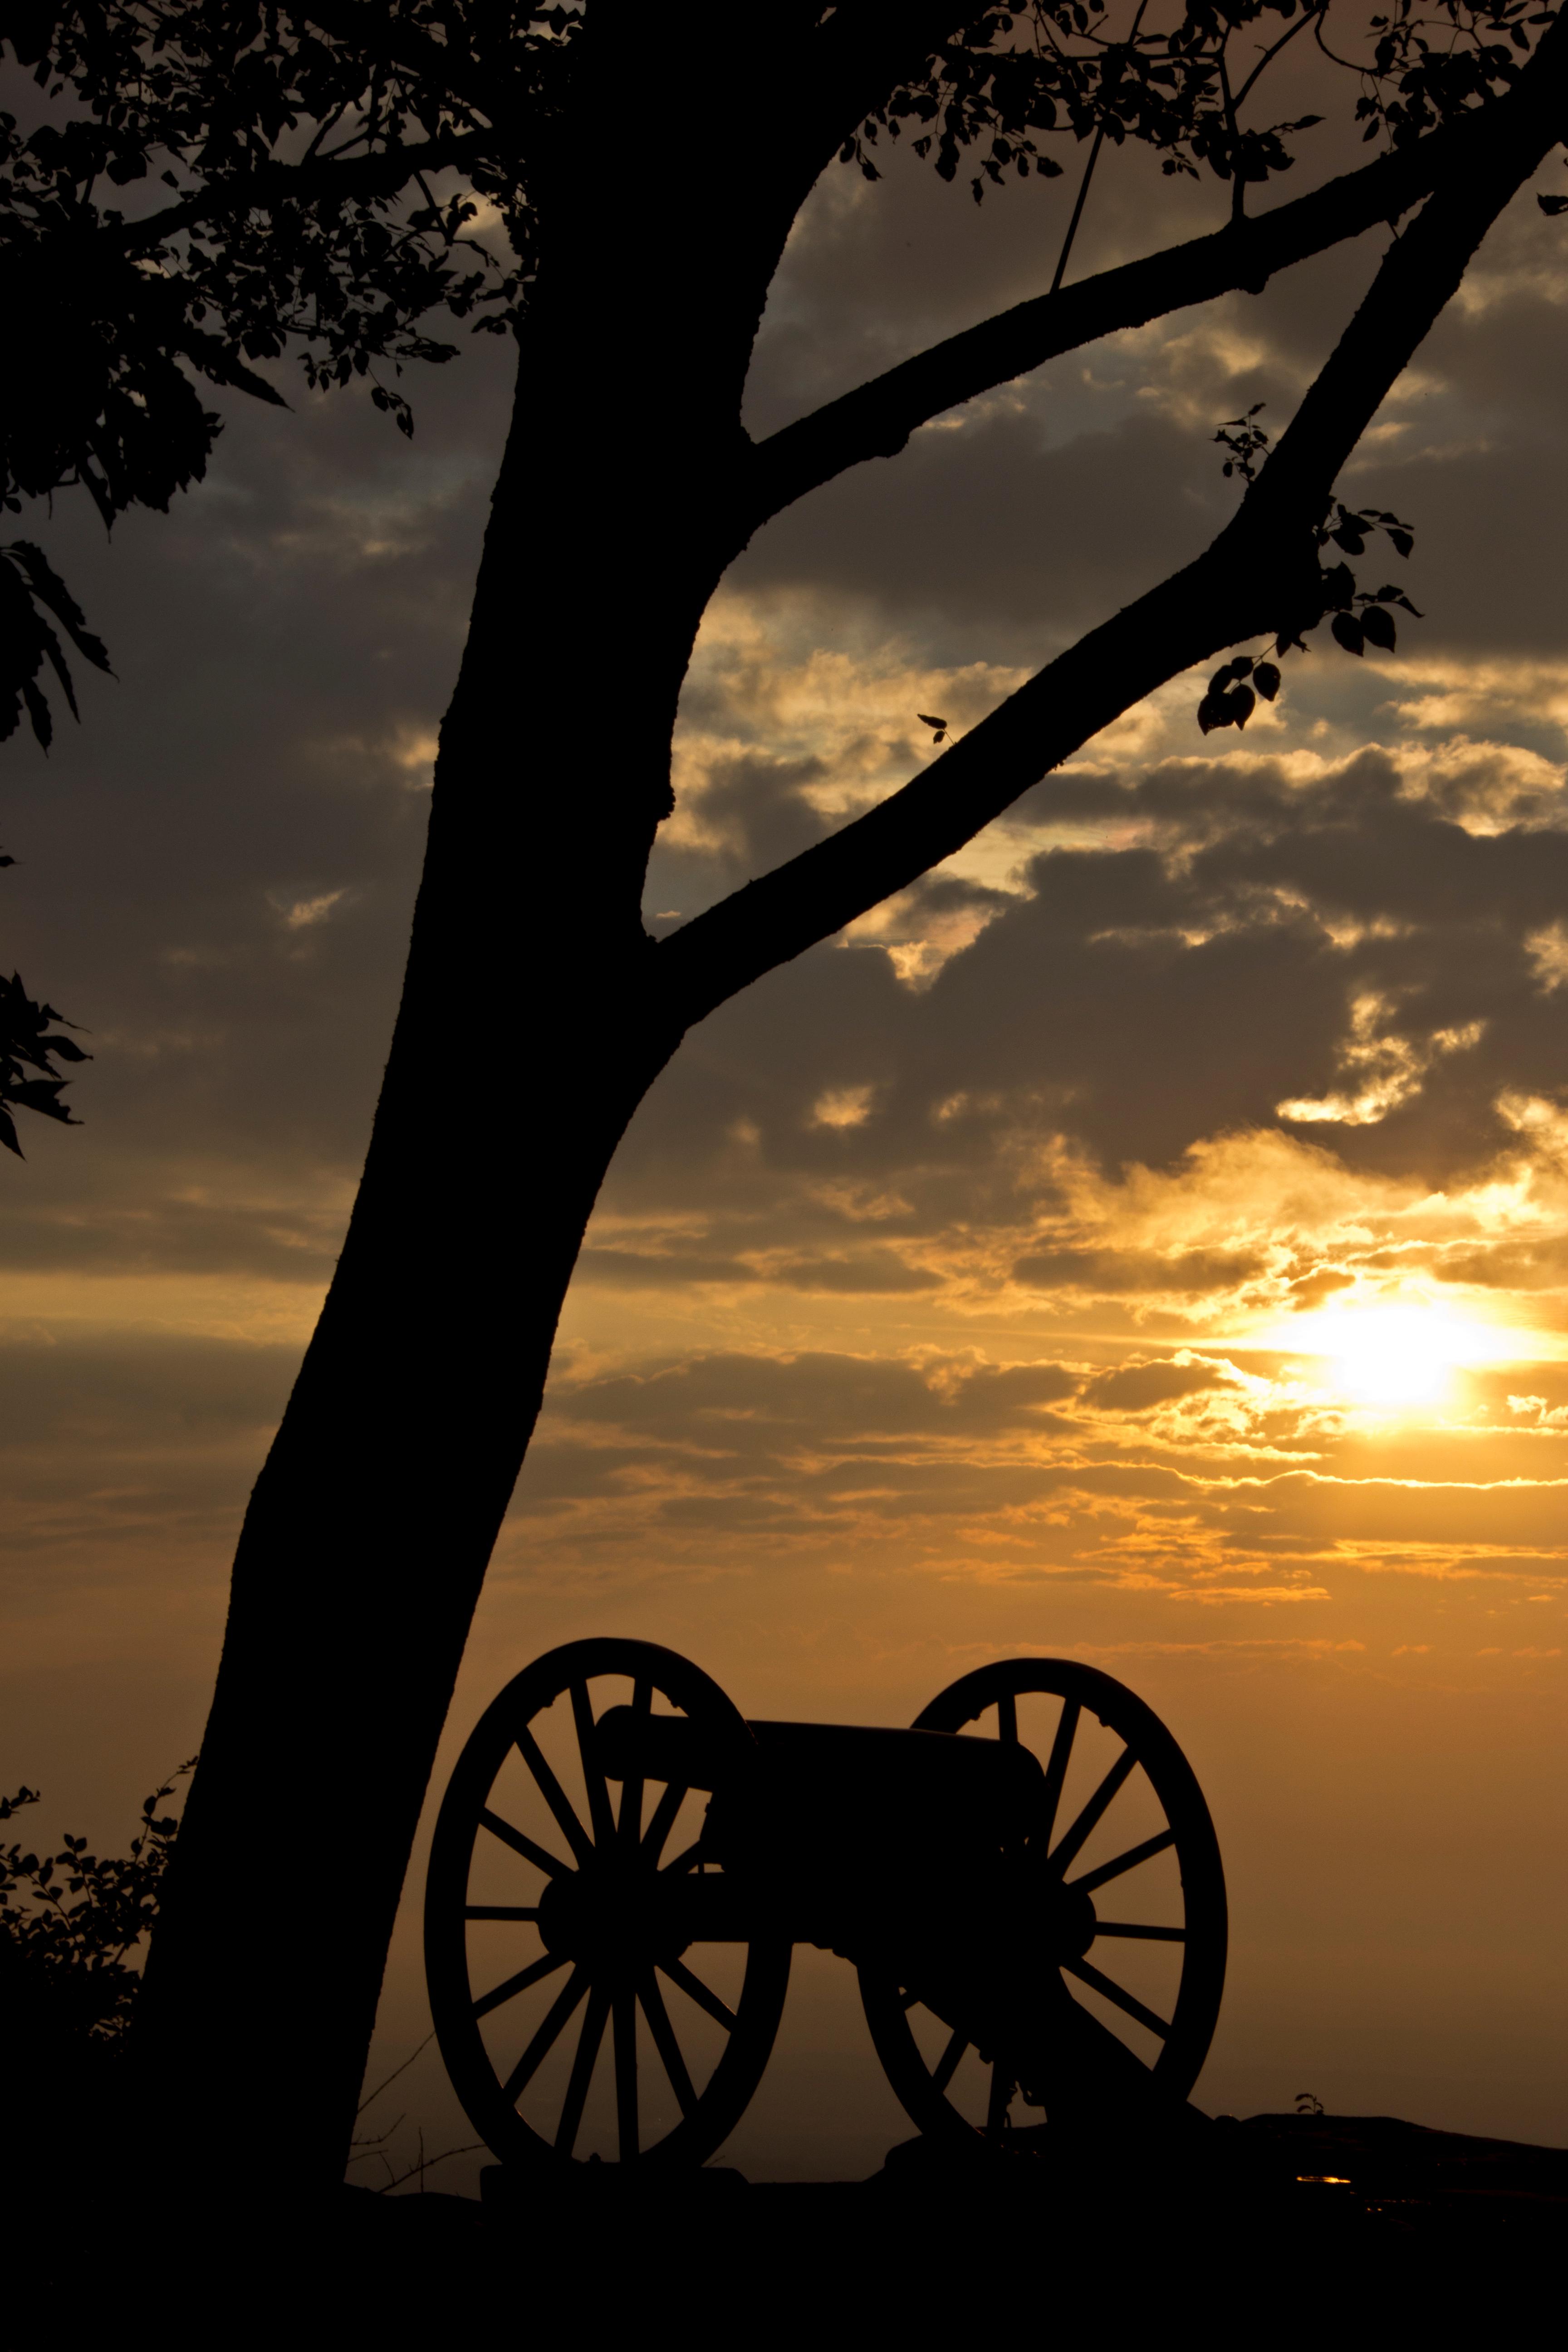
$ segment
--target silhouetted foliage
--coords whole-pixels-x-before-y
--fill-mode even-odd
[[[69,668],[49,614],[61,625],[75,649],[92,666],[107,673],[110,666],[102,641],[87,630],[83,614],[37,545],[22,540],[0,548],[0,741],[16,730],[25,707],[36,738],[47,751],[52,739],[52,719],[39,679],[46,661],[52,668],[74,718],[79,716]]]
[[[158,1811],[195,1764],[193,1757],[142,1803],[140,1826],[125,1855],[98,1857],[87,1851],[87,1839],[66,1834],[60,1852],[41,1857],[16,1842],[0,1848],[0,1990],[12,2029],[24,2020],[31,2032],[80,2042],[118,2043],[128,2028],[142,1979],[130,1962],[149,1934],[158,1912],[160,1890],[179,1826],[175,1814]],[[38,1791],[24,1786],[9,1798],[0,1797],[0,1822],[38,1801]]]
[[[1242,125],[1240,109],[1276,57],[1305,30],[1325,44],[1328,0],[1191,0],[1177,24],[1144,28],[1142,6],[1129,33],[1114,37],[1104,0],[1026,0],[1024,5],[985,8],[963,36],[943,45],[875,110],[842,153],[876,177],[866,151],[884,128],[895,140],[908,124],[919,125],[913,146],[952,180],[967,150],[975,167],[971,187],[977,201],[1008,173],[1058,175],[1062,166],[1038,150],[1037,135],[1069,131],[1078,140],[1140,141],[1160,153],[1164,173],[1199,177],[1205,169],[1239,189],[1289,169],[1295,159],[1285,142],[1324,119],[1314,114],[1265,125]],[[1423,11],[1411,0],[1394,0],[1390,16],[1372,17],[1370,54],[1349,64],[1362,84],[1355,110],[1368,136],[1406,142],[1510,85],[1530,46],[1529,27],[1549,20],[1523,0],[1473,7],[1445,0]],[[1264,35],[1257,64],[1233,80],[1228,46],[1234,36],[1255,26]]]
[[[59,1098],[67,1081],[55,1067],[55,1059],[76,1064],[90,1057],[72,1039],[49,1026],[65,1019],[54,1007],[31,1000],[18,974],[13,973],[8,981],[0,974],[0,1142],[20,1158],[23,1154],[11,1111],[19,1107],[68,1124],[79,1124]],[[14,858],[0,853],[0,867],[12,866]]]
[[[456,354],[421,323],[435,310],[498,332],[515,322],[538,269],[552,176],[596,127],[574,112],[579,58],[592,17],[583,1],[535,8],[503,0],[394,0],[374,11],[336,1],[261,9],[251,0],[77,0],[77,5],[17,6],[3,36],[37,93],[33,124],[0,113],[0,301],[26,366],[14,371],[0,419],[0,499],[8,510],[71,484],[87,488],[107,525],[132,504],[160,509],[203,474],[221,422],[198,394],[200,380],[281,404],[283,394],[256,369],[294,348],[311,386],[369,378],[372,401],[411,434],[410,404],[375,371]],[[1365,138],[1404,146],[1511,86],[1551,11],[1521,0],[1403,0],[1352,34],[1363,54],[1341,58],[1328,39],[1332,0],[1189,0],[1177,23],[1114,34],[1106,0],[1031,0],[987,8],[912,62],[841,143],[840,156],[874,180],[878,139],[904,136],[951,181],[967,158],[974,199],[1011,176],[1061,173],[1042,140],[1079,142],[1146,144],[1169,172],[1230,184],[1239,218],[1247,192],[1293,167],[1291,142],[1324,118],[1247,123],[1242,113],[1273,61],[1305,31],[1352,75]],[[88,660],[109,665],[36,550],[19,541],[0,586],[0,700],[20,695],[44,743],[49,725],[37,675],[46,654],[72,698],[47,621],[21,619],[27,605],[55,612]],[[850,40],[863,10],[802,6],[779,16]],[[1231,44],[1251,31],[1258,55],[1237,66]],[[479,234],[483,206],[505,240]]]

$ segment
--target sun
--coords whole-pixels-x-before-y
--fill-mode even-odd
[[[1273,1336],[1276,1344],[1318,1360],[1322,1385],[1352,1402],[1374,1411],[1400,1412],[1443,1405],[1453,1396],[1456,1371],[1461,1367],[1497,1362],[1518,1354],[1519,1334],[1423,1303],[1332,1307],[1294,1318]]]
[[[1402,1406],[1441,1402],[1452,1388],[1455,1366],[1463,1355],[1464,1327],[1432,1310],[1384,1308],[1344,1314],[1331,1346],[1334,1385],[1348,1396],[1369,1404]]]

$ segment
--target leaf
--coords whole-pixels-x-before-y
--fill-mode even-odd
[[[1256,706],[1256,698],[1250,688],[1243,685],[1223,686],[1216,681],[1200,702],[1196,715],[1199,726],[1204,734],[1233,725],[1243,729]]]
[[[1252,682],[1258,693],[1269,702],[1273,701],[1278,693],[1280,683],[1280,671],[1273,662],[1259,661],[1252,672]]]
[[[20,691],[27,710],[34,734],[42,748],[47,751],[52,740],[53,723],[47,701],[31,678],[21,681]]]
[[[1341,611],[1335,614],[1331,624],[1331,633],[1338,643],[1347,651],[1359,656],[1363,653],[1363,623],[1354,614],[1347,611]]]
[[[36,543],[17,540],[3,551],[14,559],[25,573],[33,595],[55,614],[66,630],[76,650],[103,673],[112,675],[106,649],[101,640],[87,629],[84,615]]]
[[[1393,617],[1383,604],[1374,604],[1363,609],[1359,615],[1360,627],[1366,642],[1388,651],[1395,649],[1396,629]]]
[[[916,712],[917,717],[921,723],[938,730],[945,730],[949,723],[945,718]]]

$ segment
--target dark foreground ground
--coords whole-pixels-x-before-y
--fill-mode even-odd
[[[940,2342],[1005,2328],[1093,2346],[1159,2337],[1259,2342],[1381,2335],[1560,2336],[1568,2288],[1568,2151],[1468,2137],[1381,2117],[1266,2116],[1215,2123],[1170,2156],[1103,2148],[1049,2163],[956,2165],[920,2141],[892,2151],[883,2170],[864,2182],[767,2185],[713,2169],[679,2181],[581,2167],[565,2192],[492,2170],[482,2200],[347,2191],[319,2239],[321,2281],[331,2304],[394,2343],[433,2332],[454,2343],[642,2341],[839,2343]]]
[[[466,2352],[736,2347],[940,2347],[1102,2352],[1102,2347],[1359,2343],[1525,2347],[1562,2341],[1568,2293],[1568,2152],[1431,2131],[1391,2118],[1274,2116],[1208,2123],[1189,2109],[1178,2137],[1001,2161],[976,2146],[959,2161],[926,2140],[905,2143],[866,2181],[770,2185],[718,2168],[685,2176],[581,2165],[562,2179],[489,2170],[481,2199],[343,2189],[321,2205],[228,2200],[221,2160],[174,2199],[138,2172],[137,2151],[101,2138],[39,2165],[37,2141],[0,2191],[8,2341],[103,2345],[433,2347]]]

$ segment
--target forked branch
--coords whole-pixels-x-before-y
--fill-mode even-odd
[[[1312,530],[1327,507],[1340,469],[1452,296],[1488,230],[1563,134],[1568,25],[1558,25],[1509,99],[1496,106],[1465,157],[1386,255],[1368,294],[1235,517],[1200,556],[1053,661],[910,782],[854,823],[697,917],[653,950],[670,1016],[685,1028],[757,978],[834,933],[956,852],[1038,781],[1139,699],[1242,637],[1317,618],[1320,575]]]
[[[1258,292],[1271,275],[1408,211],[1450,173],[1464,171],[1468,154],[1495,130],[1495,116],[1515,102],[1512,96],[1492,109],[1456,123],[1274,210],[1026,301],[915,356],[773,434],[759,445],[742,493],[743,516],[739,543],[799,498],[868,458],[895,456],[921,424],[1068,351],[1238,289]]]

